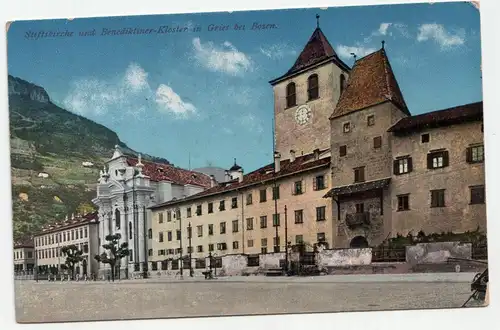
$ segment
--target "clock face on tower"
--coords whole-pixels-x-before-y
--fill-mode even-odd
[[[302,105],[296,110],[295,117],[296,122],[300,125],[304,125],[309,122],[309,121],[311,117],[311,112],[310,108],[306,105]]]

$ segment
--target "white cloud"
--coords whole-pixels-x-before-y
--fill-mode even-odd
[[[193,43],[195,59],[202,65],[208,69],[215,72],[222,72],[230,75],[237,76],[242,75],[243,73],[252,69],[252,64],[250,59],[245,53],[238,51],[230,42],[225,41],[221,47],[215,46],[211,41],[203,44],[199,38],[194,38],[192,42]]]
[[[374,37],[389,36],[393,37],[395,33],[402,36],[406,38],[410,38],[411,36],[408,30],[407,25],[400,23],[385,22],[380,24],[378,29],[374,31],[367,37],[364,40],[365,43],[368,43],[372,41]]]
[[[387,33],[388,28],[390,27],[392,23],[381,23],[379,29],[378,28],[378,33],[381,35],[386,35]]]
[[[179,95],[169,86],[161,84],[156,91],[156,96],[155,101],[159,107],[159,110],[172,113],[178,118],[185,118],[196,113],[197,109],[193,104],[183,101]]]
[[[137,91],[142,90],[149,87],[147,79],[149,74],[141,67],[135,63],[131,63],[127,69],[125,76],[125,81],[128,86]]]
[[[356,55],[358,59],[376,51],[376,49],[374,48],[365,47],[361,46],[353,46],[339,45],[337,48],[337,52],[339,56],[345,59],[350,59],[354,57],[350,54],[352,53],[356,54]]]
[[[262,54],[271,59],[282,59],[287,56],[296,55],[297,53],[298,52],[286,43],[280,43],[276,44],[262,47],[259,49]]]
[[[417,37],[417,41],[422,42],[432,40],[439,44],[442,50],[447,50],[454,47],[463,45],[466,39],[464,30],[459,30],[454,34],[453,34],[446,30],[444,26],[440,24],[433,23],[431,24],[423,24],[419,26],[419,32]]]
[[[84,115],[102,115],[109,112],[116,112],[112,120],[118,120],[122,118],[126,115],[132,117],[136,120],[140,120],[147,116],[147,109],[156,107],[160,112],[173,114],[175,118],[186,118],[198,111],[193,104],[183,101],[179,95],[169,86],[161,83],[155,92],[151,87],[148,81],[148,73],[139,65],[135,63],[131,63],[126,69],[124,74],[114,79],[108,80],[101,80],[93,78],[78,80],[72,83],[70,89],[63,102],[64,106],[73,112]]]

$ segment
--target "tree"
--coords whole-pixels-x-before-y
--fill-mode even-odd
[[[77,246],[73,244],[74,245],[71,245],[65,246],[61,248],[61,251],[66,257],[65,263],[62,266],[63,269],[67,269],[69,270],[71,274],[71,278],[74,279],[74,267],[83,260],[83,251],[79,250]]]
[[[91,203],[85,202],[83,203],[82,203],[77,207],[76,212],[83,215],[94,212],[95,210],[94,206]]]
[[[129,243],[125,242],[120,244],[119,241],[121,239],[121,235],[119,233],[112,235],[106,235],[105,239],[107,243],[101,246],[108,252],[104,252],[100,255],[95,255],[94,259],[101,263],[105,264],[109,264],[111,268],[111,275],[112,281],[114,281],[115,275],[115,267],[118,262],[124,257],[129,255],[128,244]]]

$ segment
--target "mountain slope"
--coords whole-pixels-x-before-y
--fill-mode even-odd
[[[132,155],[138,154],[120,140],[115,132],[100,124],[66,110],[52,103],[48,94],[42,87],[9,75],[9,104],[12,190],[14,233],[16,239],[39,230],[42,225],[60,220],[67,214],[90,210],[91,199],[95,196],[95,188],[100,169],[113,152],[114,146],[119,145],[125,153]],[[143,154],[143,159],[151,161],[169,163],[164,159]],[[84,166],[83,162],[91,162],[94,166]]]

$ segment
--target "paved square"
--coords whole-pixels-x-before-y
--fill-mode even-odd
[[[17,322],[48,322],[81,321],[205,316],[323,312],[412,309],[437,308],[456,308],[461,306],[470,295],[470,283],[467,277],[448,282],[446,278],[435,281],[419,277],[406,280],[377,278],[350,276],[351,280],[340,276],[333,279],[321,278],[317,280],[299,279],[280,279],[254,278],[204,281],[187,278],[183,281],[150,280],[117,282],[113,283],[102,282],[52,283],[47,282],[15,281]]]

